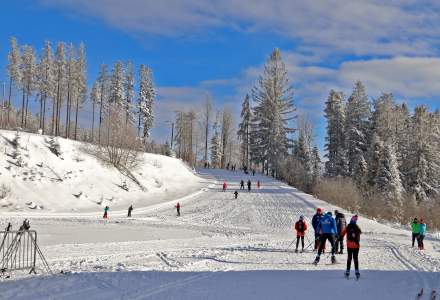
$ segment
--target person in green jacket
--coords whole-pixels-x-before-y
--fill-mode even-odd
[[[419,241],[418,239],[420,231],[420,225],[417,218],[414,218],[413,222],[411,223],[412,233],[412,247],[414,247],[414,244],[416,239],[419,245]]]

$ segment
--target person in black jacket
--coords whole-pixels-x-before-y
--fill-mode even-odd
[[[344,247],[343,238],[342,240],[341,235],[342,231],[346,228],[346,220],[345,215],[337,210],[335,210],[335,220],[336,220],[338,240],[336,241],[335,248],[335,252],[341,254],[343,254]],[[338,250],[339,248],[339,252]]]

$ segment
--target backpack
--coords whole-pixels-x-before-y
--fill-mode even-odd
[[[351,224],[346,228],[347,236],[347,240],[351,242],[354,242],[358,244],[360,240],[360,236],[359,231],[355,226],[352,226]]]

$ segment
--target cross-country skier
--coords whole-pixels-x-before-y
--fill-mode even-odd
[[[238,192],[237,189],[234,193],[234,196],[236,200],[238,197]]]
[[[337,233],[336,222],[333,217],[331,212],[327,212],[323,217],[317,227],[320,234],[320,242],[319,246],[318,253],[315,259],[314,264],[318,263],[326,241],[329,240],[331,247],[331,259],[332,263],[336,263],[335,254],[335,236]]]
[[[296,236],[297,238],[296,243],[296,247],[295,252],[298,252],[298,248],[300,239],[301,239],[302,250],[300,251],[303,252],[304,250],[304,239],[305,233],[307,229],[307,224],[304,218],[305,217],[301,215],[299,219],[295,224]]]
[[[413,222],[411,223],[412,235],[412,246],[413,248],[416,240],[418,241],[418,237],[420,232],[419,223],[417,218],[414,218]]]
[[[105,219],[109,218],[108,217],[109,206],[105,206],[104,211],[104,213],[103,218]]]
[[[251,189],[251,182],[250,178],[247,182],[248,191],[252,190]]]
[[[240,182],[240,190],[244,189],[243,190],[245,189],[244,185],[244,181],[242,179]]]
[[[175,205],[177,212],[177,216],[180,216],[180,204],[178,201],[176,205]]]
[[[260,189],[261,185],[259,179],[257,182],[257,188]]]
[[[227,185],[226,181],[224,181],[222,189],[223,189],[223,192],[226,191],[227,187]]]
[[[128,209],[128,212],[127,217],[131,217],[131,214],[133,210],[133,206],[131,204]]]
[[[318,225],[323,217],[322,210],[321,208],[317,208],[316,214],[313,216],[312,221],[312,226],[314,230],[315,234],[314,249],[314,251],[317,251],[319,246],[319,237],[320,237],[318,229]]]
[[[360,275],[359,270],[358,254],[359,254],[361,230],[357,224],[358,216],[354,215],[351,219],[349,224],[347,226],[342,232],[342,237],[347,234],[347,265],[346,269],[345,276],[348,279],[350,273],[351,265],[352,260],[354,260],[356,279],[359,279]]]
[[[345,215],[337,210],[335,210],[335,219],[337,227],[337,234],[339,237],[335,244],[335,253],[338,254],[343,254],[343,250],[344,246],[343,240],[341,237],[341,232],[345,229],[346,225],[346,222]]]
[[[427,229],[427,225],[426,224],[421,217],[419,225],[419,234],[418,238],[419,250],[424,250],[424,240],[426,233]]]

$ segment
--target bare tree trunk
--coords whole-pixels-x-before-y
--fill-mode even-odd
[[[77,140],[77,126],[78,122],[79,108],[79,99],[77,99],[76,103],[75,120],[75,124],[74,139]]]
[[[24,123],[24,119],[25,105],[25,90],[23,87],[22,92],[22,103],[21,120],[21,127],[23,128]]]
[[[41,129],[42,127],[42,133],[45,134],[45,121],[46,105],[46,100],[47,96],[48,95],[44,94],[43,106],[42,117],[42,124]]]
[[[100,104],[99,121],[98,138],[98,143],[100,146],[101,142],[101,132],[102,116],[102,98]]]
[[[10,78],[9,87],[9,96],[8,100],[7,115],[7,124],[8,124],[7,126],[9,129],[10,125],[10,118],[11,104],[12,88],[12,78]]]
[[[70,83],[70,79],[69,77],[68,84],[67,94],[66,111],[66,122],[65,137],[68,138],[69,138],[70,134],[70,110],[71,100]],[[70,73],[70,70],[69,71]]]
[[[92,107],[92,121],[91,136],[92,144],[94,141],[94,128],[95,112],[95,103],[93,100]]]

